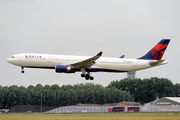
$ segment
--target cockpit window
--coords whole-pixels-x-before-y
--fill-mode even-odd
[[[11,56],[11,58],[16,58],[13,56]]]

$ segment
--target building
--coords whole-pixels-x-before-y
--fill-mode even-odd
[[[133,71],[131,72],[127,72],[127,78],[130,79],[135,79],[135,73],[137,72]]]
[[[147,105],[156,106],[175,106],[180,105],[180,97],[164,97],[153,101],[149,103],[147,103]]]
[[[158,99],[148,103],[144,105],[144,107],[142,109],[143,112],[179,112],[180,110],[180,97],[165,97]]]

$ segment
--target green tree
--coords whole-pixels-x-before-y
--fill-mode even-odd
[[[51,86],[51,90],[59,90],[60,88],[61,87],[57,84],[55,84]]]
[[[119,81],[112,81],[108,86],[108,88],[110,88],[114,87],[124,91],[124,90],[128,92],[133,96],[135,101],[143,104],[154,100],[158,97],[160,98],[163,97],[171,97],[176,96],[175,93],[175,88],[173,84],[170,80],[164,78],[160,78],[155,77],[148,79],[142,79],[144,80],[138,79],[123,79]],[[176,87],[176,92],[178,88],[179,87]],[[176,93],[177,95],[177,92]]]
[[[51,89],[51,86],[50,85],[46,85],[45,84],[44,89]]]
[[[180,83],[176,83],[174,86],[174,92],[176,97],[179,97],[180,95]]]
[[[3,88],[4,87],[0,86],[0,109],[4,107],[3,105],[4,99],[4,93]]]

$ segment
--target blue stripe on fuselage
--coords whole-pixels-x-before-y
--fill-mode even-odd
[[[88,72],[126,72],[128,71],[115,70],[106,69],[98,68],[90,68],[90,71]]]
[[[89,68],[91,69],[86,69],[86,71],[91,72],[128,72],[128,71],[114,70],[109,69],[95,68]],[[55,67],[44,67],[30,66],[24,66],[22,67],[31,68],[35,68],[48,69],[55,69]],[[74,72],[82,71],[80,69],[76,69]]]

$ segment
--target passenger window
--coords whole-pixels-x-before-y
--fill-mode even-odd
[[[11,56],[11,58],[14,58],[14,56]]]

